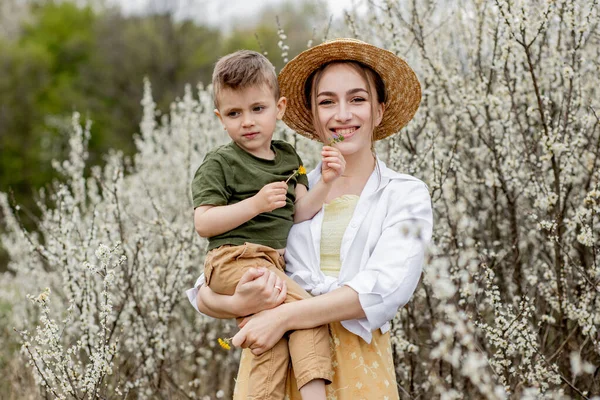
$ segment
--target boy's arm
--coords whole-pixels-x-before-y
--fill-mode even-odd
[[[212,237],[234,229],[258,215],[285,206],[286,202],[287,184],[284,182],[275,182],[266,185],[254,196],[240,202],[234,204],[221,206],[203,205],[196,208],[194,212],[194,222],[196,230],[201,237]]]
[[[287,285],[285,281],[275,273],[270,271],[265,268],[250,268],[242,275],[233,295],[223,295],[213,292],[208,286],[204,285],[200,286],[197,293],[196,300],[198,311],[211,317],[225,319],[245,316],[278,306],[285,300],[287,293]]]
[[[302,222],[311,219],[321,208],[332,185],[331,183],[325,183],[321,178],[314,187],[309,190],[302,184],[298,184],[296,187],[296,198],[294,216],[294,223]]]

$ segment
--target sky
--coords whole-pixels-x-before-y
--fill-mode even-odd
[[[213,25],[220,25],[226,30],[230,28],[233,21],[239,20],[245,18],[251,18],[259,13],[261,9],[267,6],[281,3],[285,0],[108,0],[112,3],[115,3],[120,5],[126,14],[131,13],[138,13],[146,10],[164,6],[164,4],[175,5],[187,16],[192,16],[193,19]],[[334,18],[342,17],[344,9],[352,8],[354,4],[364,2],[360,0],[325,0],[330,12]]]

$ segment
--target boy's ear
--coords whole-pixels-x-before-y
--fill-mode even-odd
[[[277,102],[277,107],[278,111],[277,115],[277,119],[280,120],[283,118],[286,109],[287,103],[287,99],[284,97],[280,97],[278,101]]]
[[[215,114],[219,119],[223,125],[224,126],[225,126],[223,122],[222,116],[219,111],[218,109],[214,109],[214,112]]]

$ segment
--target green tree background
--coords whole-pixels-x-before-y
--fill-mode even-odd
[[[133,137],[137,131],[142,112],[141,103],[144,76],[149,77],[159,109],[168,110],[169,103],[182,94],[185,84],[209,83],[213,65],[220,56],[242,48],[265,52],[278,70],[285,64],[278,43],[278,23],[288,36],[289,58],[306,48],[308,40],[320,41],[327,33],[329,17],[326,5],[322,0],[292,1],[263,9],[253,21],[241,21],[228,31],[186,19],[176,19],[171,11],[126,16],[117,8],[71,1],[39,1],[23,2],[4,0],[0,6],[0,122],[0,191],[14,193],[15,202],[21,205],[29,219],[22,222],[33,229],[36,212],[35,198],[40,188],[49,186],[54,179],[60,179],[51,167],[51,160],[65,159],[71,114],[75,110],[93,122],[93,134],[90,145],[91,164],[102,164],[102,155],[111,149],[119,149],[126,155],[133,153]],[[0,249],[0,271],[5,270],[6,258]]]

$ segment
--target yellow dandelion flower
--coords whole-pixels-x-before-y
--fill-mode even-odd
[[[285,183],[287,184],[290,180],[296,176],[301,175],[306,175],[306,168],[302,165],[300,165],[298,169],[294,170],[293,171],[291,175],[286,179]]]
[[[231,348],[230,344],[229,343],[231,339],[226,339],[228,338],[222,339],[224,338],[218,338],[218,343],[222,348],[226,350],[230,350]]]

